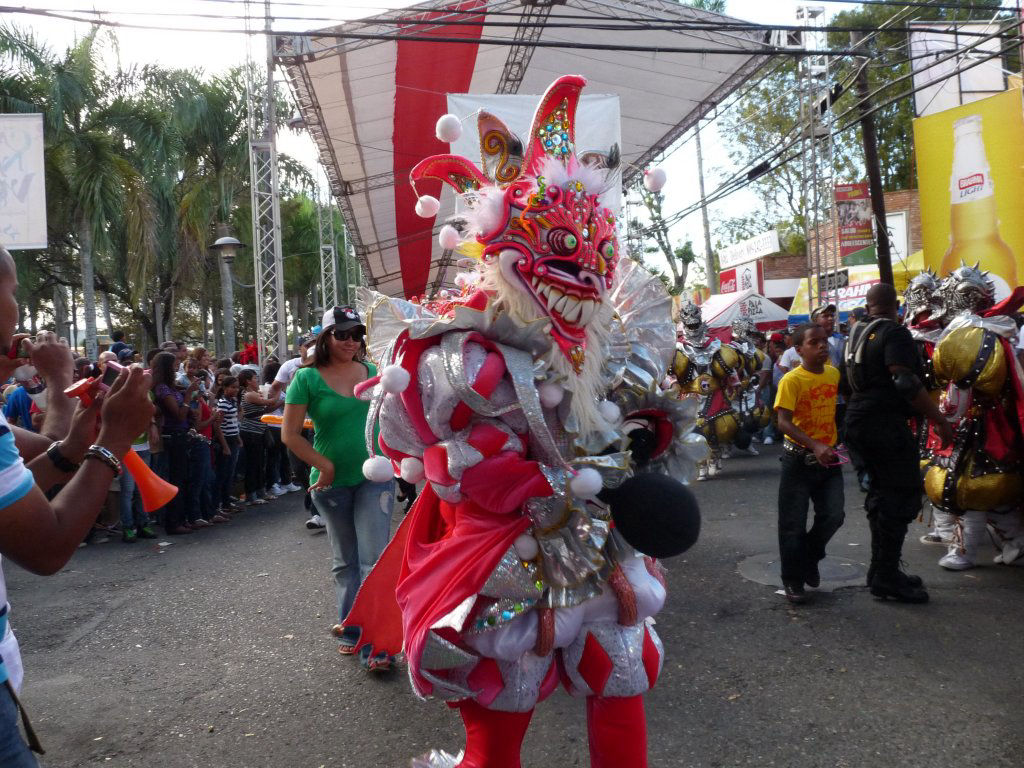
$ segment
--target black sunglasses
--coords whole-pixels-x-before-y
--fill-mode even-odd
[[[359,342],[363,340],[364,332],[362,329],[332,329],[333,338],[339,341],[345,341],[350,340]]]

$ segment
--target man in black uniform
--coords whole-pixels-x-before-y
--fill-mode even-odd
[[[944,446],[953,442],[952,429],[922,385],[923,365],[910,332],[897,321],[898,301],[895,289],[889,284],[876,284],[866,295],[868,316],[857,324],[848,343],[845,360],[847,380],[852,391],[846,418],[846,435],[849,445],[864,458],[871,483],[865,502],[872,538],[872,555],[867,582],[873,596],[923,604],[929,598],[920,578],[900,571],[902,547],[909,524],[920,511],[923,487],[918,446],[906,419],[915,411],[931,420]]]

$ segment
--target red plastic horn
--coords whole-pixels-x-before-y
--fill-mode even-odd
[[[178,488],[162,479],[145,464],[135,451],[129,450],[121,459],[123,468],[132,475],[138,487],[144,508],[147,514],[154,512],[169,503],[178,492]],[[106,386],[96,376],[78,381],[64,390],[66,395],[77,398],[86,406],[92,404],[94,388]]]

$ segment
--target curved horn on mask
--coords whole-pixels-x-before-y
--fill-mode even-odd
[[[579,75],[567,75],[559,78],[548,88],[537,107],[527,139],[527,149],[523,164],[529,173],[536,175],[544,157],[554,157],[568,164],[571,159],[575,159],[575,121],[577,105],[586,80]]]

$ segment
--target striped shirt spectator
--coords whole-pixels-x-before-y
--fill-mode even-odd
[[[238,436],[240,430],[238,416],[238,407],[235,400],[224,397],[220,397],[217,402],[217,407],[223,415],[223,419],[221,423],[221,430],[225,437],[231,437]]]

